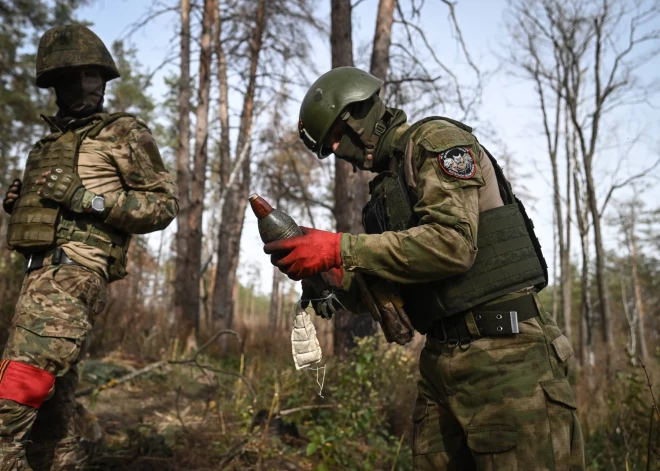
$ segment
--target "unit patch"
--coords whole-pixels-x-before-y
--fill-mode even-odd
[[[441,168],[448,174],[459,179],[464,179],[466,180],[472,178],[476,172],[476,164],[473,153],[466,147],[454,147],[444,151],[439,154],[438,159]]]

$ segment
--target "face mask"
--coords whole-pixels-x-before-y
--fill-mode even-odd
[[[320,345],[316,335],[316,331],[310,316],[305,310],[298,308],[294,319],[291,337],[293,358],[297,370],[307,368],[321,361],[322,353]]]
[[[347,161],[359,169],[378,172],[387,168],[389,158],[386,154],[384,160],[379,158],[375,151],[382,140],[383,133],[387,131],[384,122],[390,122],[387,117],[388,109],[377,96],[359,103],[343,114],[342,118],[346,123],[346,128],[334,153],[337,157]],[[377,126],[380,126],[379,133],[377,135]]]
[[[334,152],[334,155],[353,164],[357,167],[363,168],[366,154],[364,146],[355,133],[349,128],[347,128]]]
[[[57,99],[57,104],[60,109],[65,115],[77,118],[82,118],[98,112],[102,109],[103,99],[105,88],[105,82],[100,72],[96,69],[73,69],[57,78],[55,88]]]

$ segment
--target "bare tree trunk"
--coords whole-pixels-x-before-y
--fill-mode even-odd
[[[282,314],[282,300],[284,292],[282,284],[277,288],[279,289],[278,298],[278,303],[276,307],[276,331],[283,331],[283,322],[284,322]]]
[[[570,261],[570,219],[567,219],[566,244],[564,248],[565,253],[561,260],[563,265],[561,268],[562,275],[561,284],[561,311],[563,315],[564,327],[564,332],[567,338],[572,341],[572,269]],[[570,200],[567,204],[567,214],[570,214]],[[568,180],[569,184],[568,190],[570,191],[570,180]]]
[[[331,48],[332,68],[343,66],[353,66],[352,41],[352,8],[350,0],[331,0],[331,38],[330,36]]]
[[[249,188],[251,179],[250,170],[249,145],[252,127],[256,84],[257,69],[266,19],[265,10],[265,0],[259,0],[257,5],[255,23],[250,48],[250,64],[247,89],[245,94],[235,154],[238,165],[240,155],[244,152],[248,152],[248,156],[242,161],[241,178],[236,180],[232,185],[222,211],[222,222],[219,232],[218,255],[218,264],[216,268],[216,281],[213,300],[213,317],[221,323],[223,328],[231,328],[233,321],[234,306],[235,300],[233,293],[233,289],[236,283],[236,273],[240,250],[240,241]]]
[[[284,313],[283,309],[284,297],[284,286],[282,283],[279,288],[277,310],[277,324],[278,330],[280,330],[288,333],[288,325],[287,316],[291,313]]]
[[[250,283],[247,290],[247,295],[248,299],[246,307],[244,310],[245,313],[244,316],[246,320],[251,320],[254,314],[255,300],[255,292],[254,294],[255,285],[252,283]]]
[[[627,347],[628,353],[631,358],[631,363],[635,366],[637,364],[636,353],[636,347],[637,343],[636,334],[636,326],[638,319],[636,310],[635,308],[631,314],[628,304],[628,297],[625,288],[625,280],[622,276],[620,280],[622,304],[625,316],[628,323],[630,336],[630,341]]]
[[[551,165],[553,181],[553,197],[555,225],[555,234],[558,246],[557,251],[559,255],[561,293],[563,298],[565,292],[564,285],[570,278],[570,265],[566,260],[569,254],[566,249],[564,238],[564,225],[558,165],[558,147],[560,131],[560,122],[562,105],[561,98],[561,87],[565,82],[564,76],[566,72],[562,72],[562,68],[558,62],[555,67],[555,104],[554,121],[550,123],[549,111],[546,105],[545,91],[542,79],[541,60],[538,56],[534,46],[530,45],[529,50],[535,60],[534,69],[529,71],[536,83],[546,139],[546,143]],[[569,307],[569,312],[562,311],[566,336],[570,340],[572,336],[570,322],[566,322],[567,316],[570,320],[570,302]],[[555,282],[553,289],[553,319],[557,320],[558,300],[556,293],[557,287]],[[562,308],[567,304],[562,302]]]
[[[277,328],[278,314],[280,299],[280,283],[281,273],[278,268],[274,267],[273,270],[272,288],[270,301],[268,318],[269,322],[269,327],[272,332]]]
[[[644,303],[641,291],[641,286],[638,271],[637,240],[636,242],[636,212],[635,201],[631,205],[629,240],[630,245],[631,261],[632,277],[635,299],[635,306],[638,319],[639,337],[639,341],[642,358],[645,364],[649,364],[649,354],[646,343],[645,324],[645,312]]]
[[[565,137],[566,159],[566,231],[564,249],[564,256],[560,259],[562,264],[561,268],[562,278],[562,293],[561,297],[562,303],[562,310],[564,322],[564,331],[567,337],[572,341],[571,337],[572,315],[572,280],[573,276],[570,258],[571,248],[571,183],[572,163],[571,152],[575,152],[575,145],[571,146],[569,127],[569,118],[565,115]]]
[[[214,47],[218,62],[218,73],[219,95],[218,106],[221,129],[220,152],[220,188],[224,189],[228,182],[230,171],[231,162],[230,149],[229,126],[228,80],[227,77],[227,59],[221,41],[221,33],[222,29],[220,8],[218,0],[214,0]]]
[[[601,69],[603,32],[602,31],[602,18],[608,14],[605,10],[602,17],[594,19],[595,47],[594,75],[595,107],[591,115],[590,134],[588,140],[585,131],[585,125],[581,120],[578,113],[580,86],[583,72],[580,68],[581,64],[574,59],[571,65],[571,86],[565,86],[567,104],[573,126],[579,139],[586,187],[587,205],[592,218],[594,233],[594,241],[596,256],[596,278],[602,322],[602,335],[605,342],[608,368],[610,354],[614,347],[610,309],[609,294],[607,288],[600,215],[593,176],[593,160],[598,140],[599,126],[605,100],[607,96],[611,91],[604,94],[601,85]]]
[[[570,321],[571,317],[570,290],[571,279],[569,251],[568,251],[565,240],[563,214],[561,200],[561,190],[559,184],[557,157],[557,147],[555,147],[554,152],[551,159],[553,172],[553,189],[556,220],[558,241],[559,262],[561,272],[560,279],[562,299],[562,315],[564,323],[564,333],[570,341],[572,338],[572,327]],[[571,208],[567,208],[568,213]]]
[[[396,4],[396,0],[380,0],[378,9],[371,61],[370,70],[371,74],[385,81],[388,73],[389,65],[391,37],[391,33],[394,15],[394,11]],[[386,83],[381,89],[380,96],[384,96]]]
[[[198,94],[197,98],[196,117],[194,168],[191,186],[191,197],[187,231],[188,241],[188,264],[189,270],[187,282],[187,306],[188,316],[195,319],[194,329],[199,330],[200,296],[200,278],[202,247],[202,221],[206,180],[206,170],[208,158],[207,146],[208,138],[208,119],[210,88],[211,50],[211,31],[213,15],[213,0],[205,0],[202,21]]]
[[[335,159],[335,187],[334,191],[335,201],[335,214],[337,221],[337,232],[343,232],[356,233],[363,232],[361,211],[368,198],[368,184],[369,174],[365,172],[354,172],[350,164],[340,159]],[[332,28],[331,33],[332,67],[353,66],[352,43],[352,37],[351,4],[350,0],[331,0],[332,10],[331,14]]]
[[[284,298],[283,294],[282,292],[280,308],[284,322],[285,333],[291,332],[294,313],[292,308],[295,304],[296,298],[295,284],[291,282],[288,295],[288,302],[285,310]]]
[[[362,209],[368,200],[368,186],[369,174],[365,172],[354,172],[350,164],[336,157],[335,162],[335,186],[334,190],[335,202],[335,214],[338,232],[357,233],[363,232],[362,221]],[[352,9],[350,0],[331,0],[331,45],[332,67],[353,66],[352,41]],[[353,315],[346,311],[339,311],[335,317],[334,350],[335,354],[341,355],[353,347],[355,338],[373,334],[376,330],[372,320],[368,315],[360,316]],[[382,67],[382,56],[378,65]]]
[[[589,272],[589,259],[588,232],[582,229],[581,234],[582,262],[582,268],[581,305],[582,315],[585,320],[586,330],[586,359],[589,365],[593,366],[595,362],[593,330],[593,313],[591,299],[591,276]],[[576,211],[582,211],[579,204],[576,199]]]
[[[558,252],[558,234],[556,221],[557,217],[556,210],[553,214],[553,275],[552,298],[552,318],[557,324],[559,299],[558,294],[560,282],[560,276],[558,276],[557,264]]]
[[[593,320],[590,291],[591,287],[589,268],[588,219],[586,209],[582,209],[582,193],[580,186],[577,162],[577,154],[575,151],[572,156],[574,160],[573,171],[573,176],[576,218],[578,222],[578,227],[580,235],[582,258],[581,307],[581,316],[584,322],[584,350],[580,352],[581,359],[583,365],[588,363],[590,366],[594,366],[595,362],[593,338]]]
[[[240,287],[238,283],[234,283],[232,291],[232,297],[237,301],[233,304],[232,308],[233,310],[232,315],[232,319],[236,317],[241,307],[242,301],[240,298]],[[222,345],[225,346],[227,345]]]
[[[594,233],[594,240],[596,261],[596,276],[601,314],[602,324],[602,333],[604,341],[608,350],[608,359],[611,352],[614,348],[614,342],[612,330],[612,323],[610,309],[609,293],[607,287],[605,268],[605,256],[603,246],[600,216],[596,196],[591,165],[585,165],[585,173],[589,208],[592,218]]]
[[[177,183],[179,191],[179,202],[178,227],[176,237],[176,249],[177,247],[174,303],[177,321],[181,323],[181,332],[182,338],[186,338],[198,328],[198,319],[190,305],[190,285],[188,281],[189,267],[190,263],[188,245],[188,220],[190,209],[190,121],[189,113],[190,89],[190,0],[181,0],[181,42],[180,53],[181,57],[179,85],[179,120],[178,145],[176,161],[177,167]]]

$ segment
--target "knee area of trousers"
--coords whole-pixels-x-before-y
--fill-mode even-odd
[[[54,385],[55,380],[55,376],[47,371],[25,363],[7,359],[3,359],[0,363],[0,399],[7,399],[30,407],[39,408],[44,401],[48,396]]]

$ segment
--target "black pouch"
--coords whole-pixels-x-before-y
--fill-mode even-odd
[[[416,225],[417,219],[411,207],[410,201],[405,184],[400,176],[396,172],[386,171],[381,173],[369,183],[371,198],[363,210],[363,225],[367,234],[378,234],[388,231],[400,231],[405,230]]]

